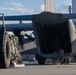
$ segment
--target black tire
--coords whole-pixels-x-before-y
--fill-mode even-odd
[[[63,59],[63,63],[62,61],[61,64],[70,64],[70,60],[68,59]]]
[[[74,60],[76,63],[76,57],[75,55]]]
[[[5,30],[2,28],[0,31],[1,31],[0,34],[0,68],[8,68],[10,65],[10,49],[9,38],[8,34],[6,34]]]
[[[46,58],[40,56],[36,54],[36,58],[38,62],[39,65],[44,65],[45,63]]]

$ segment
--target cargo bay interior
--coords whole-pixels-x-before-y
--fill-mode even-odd
[[[43,19],[40,24],[39,18],[42,18],[44,16],[42,15],[41,14],[42,17],[38,17],[38,19],[35,18],[36,20],[35,24],[37,32],[39,44],[40,46],[41,52],[46,54],[55,53],[55,52],[58,53],[60,49],[64,50],[64,53],[70,53],[71,51],[71,44],[70,39],[69,26],[68,21],[70,20],[66,19],[65,20],[60,16],[62,15],[55,15],[54,18],[52,18],[53,17],[53,14],[50,15],[52,16],[52,17],[51,17],[49,18],[45,17],[46,19],[50,19],[50,23],[48,24],[47,22],[43,24],[42,22],[44,21]],[[39,20],[39,24],[38,22]]]

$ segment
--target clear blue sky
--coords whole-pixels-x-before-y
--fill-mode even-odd
[[[31,14],[39,12],[41,12],[44,2],[44,0],[1,0],[0,5],[0,13],[4,13],[6,15],[16,15],[19,14],[17,15],[26,14]],[[67,11],[66,6],[70,6],[68,5],[71,4],[71,0],[55,0],[55,4],[58,8],[56,9],[59,9],[58,12],[59,10],[62,11],[66,12]],[[63,9],[64,10],[62,10],[62,9]]]

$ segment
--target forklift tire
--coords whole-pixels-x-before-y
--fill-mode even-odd
[[[76,57],[75,55],[74,60],[76,63]]]
[[[38,62],[39,65],[44,65],[45,63],[46,58],[40,56],[36,54],[36,58]]]
[[[10,65],[10,50],[9,37],[8,35],[3,28],[0,30],[0,68],[8,68]]]

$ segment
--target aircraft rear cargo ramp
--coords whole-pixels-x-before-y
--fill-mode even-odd
[[[37,48],[36,53],[36,57],[39,63],[43,64],[47,57],[52,58],[61,58],[61,56],[63,57],[67,57],[72,55],[75,56],[76,56],[76,46],[75,42],[76,44],[75,38],[76,40],[75,33],[75,27],[73,23],[72,24],[72,20],[67,19],[63,18],[63,15],[61,14],[54,14],[50,12],[44,12],[37,15],[34,15],[33,18],[33,24],[34,32],[36,39]],[[59,51],[62,50],[61,52]],[[41,61],[40,59],[41,57]],[[43,58],[43,62],[42,60]]]

